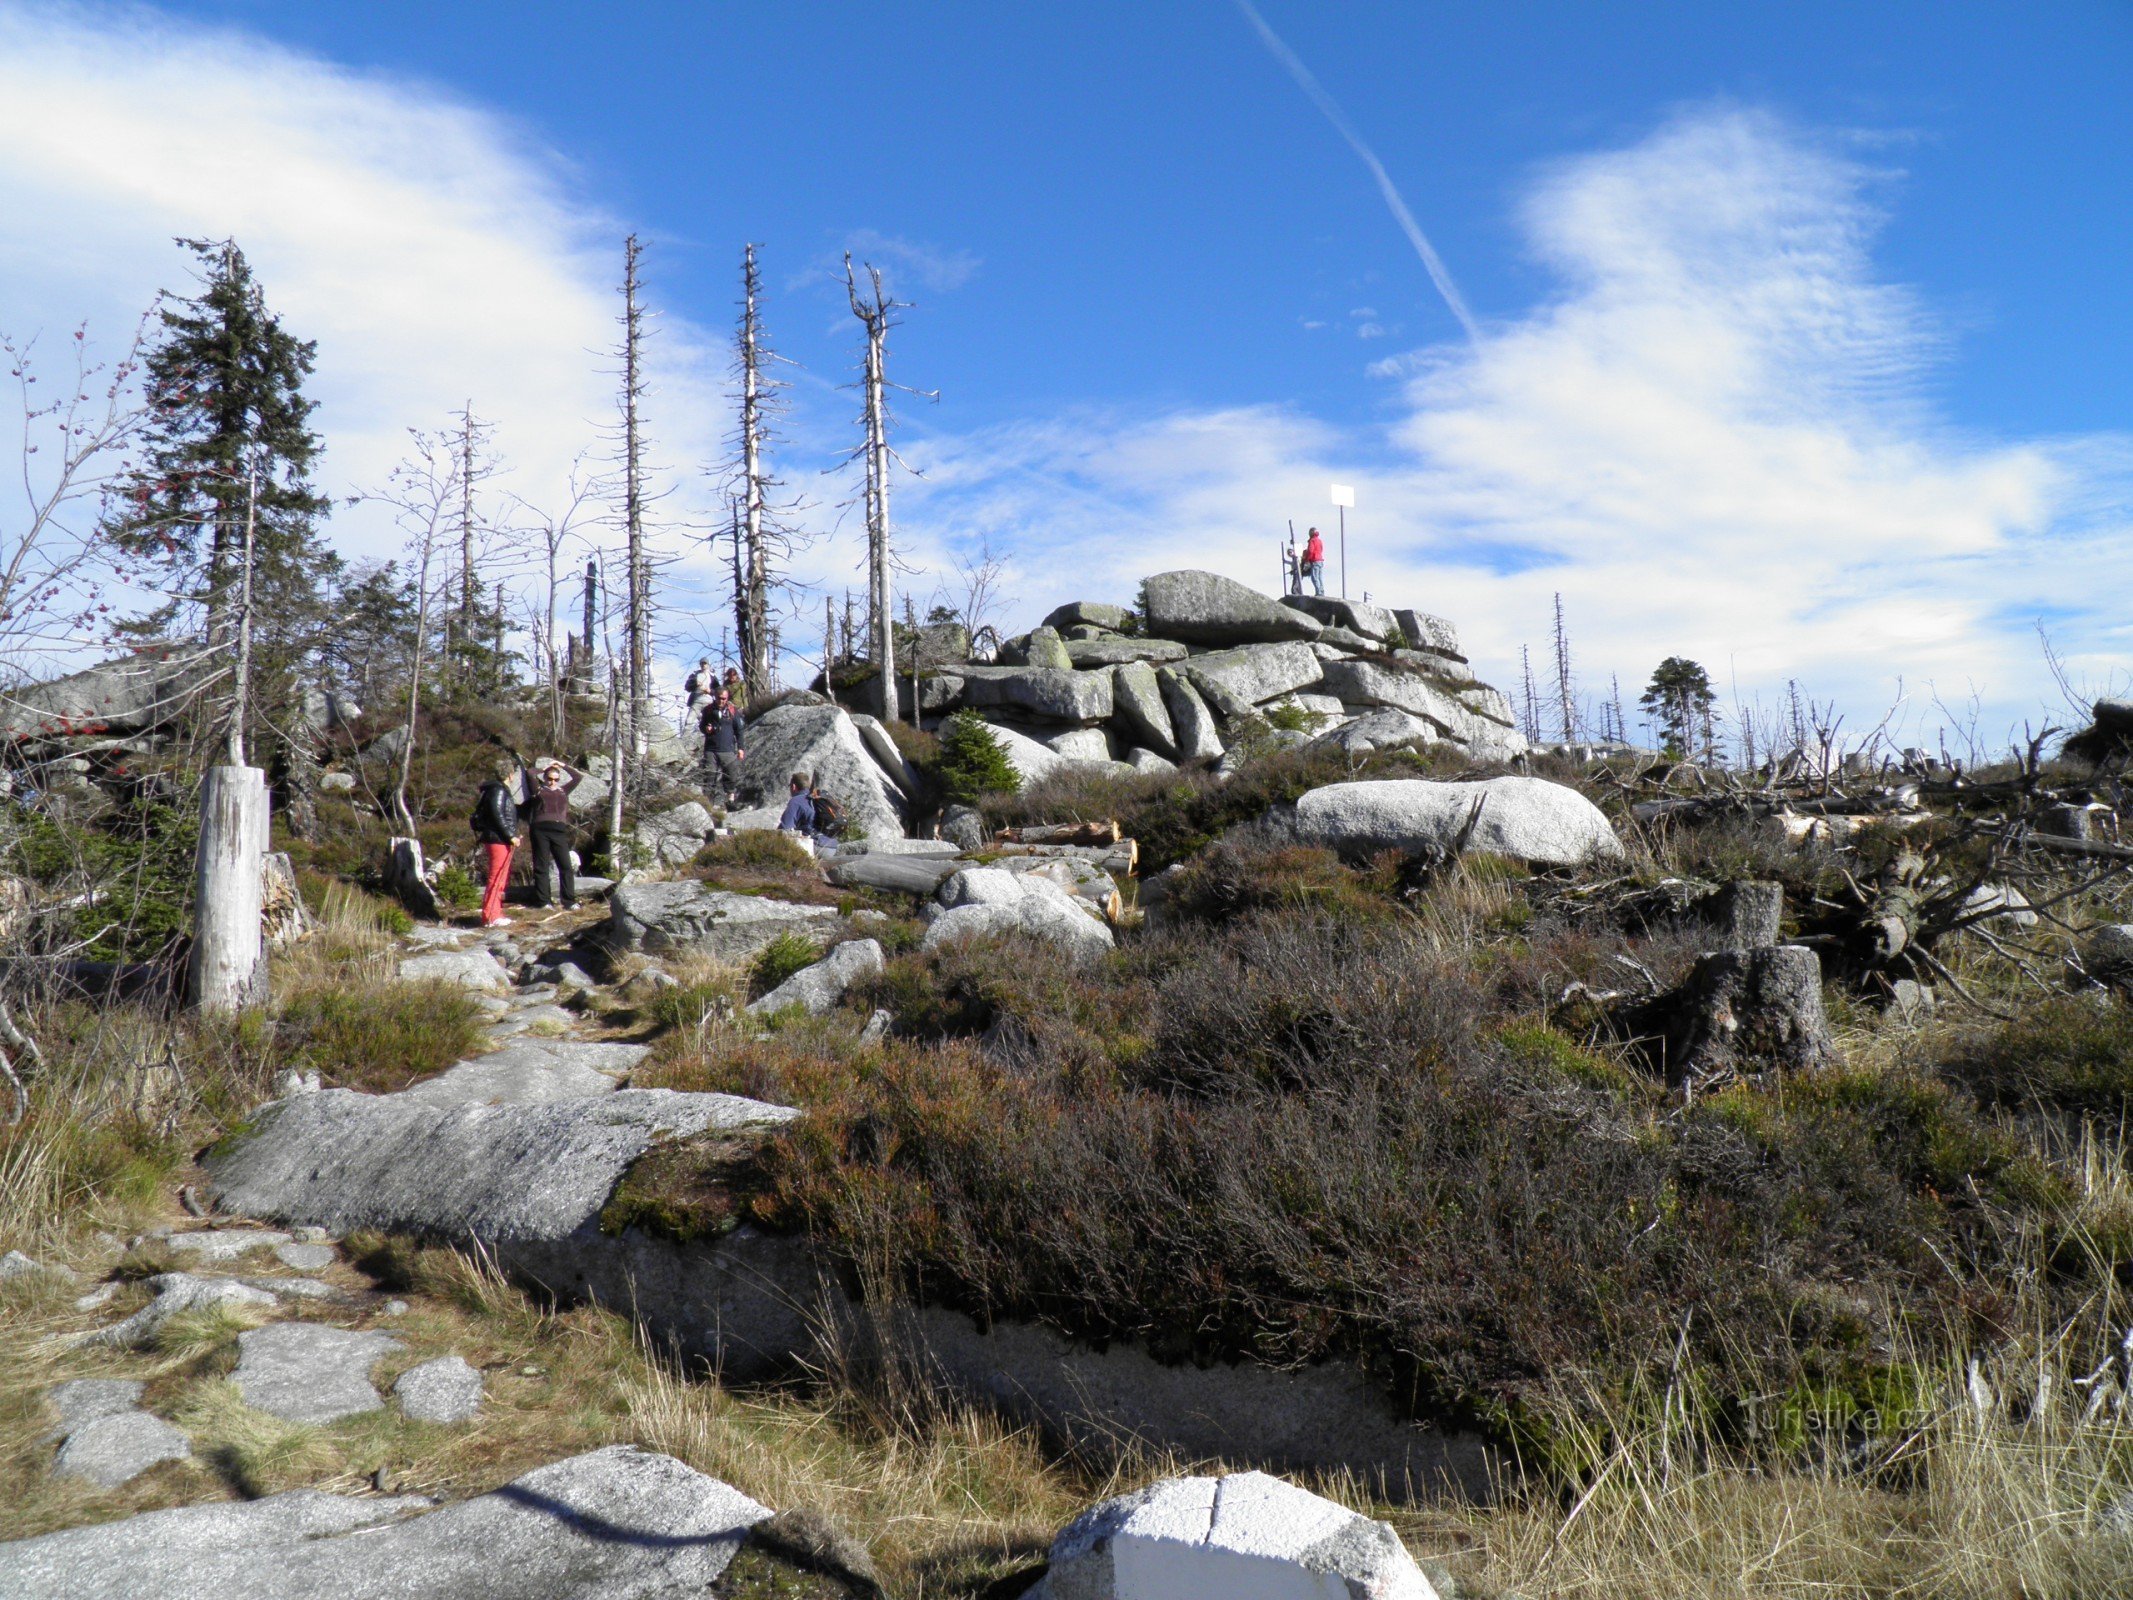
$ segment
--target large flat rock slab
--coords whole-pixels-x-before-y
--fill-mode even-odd
[[[246,1503],[206,1505],[152,1513],[0,1546],[0,1600],[136,1600],[147,1594],[216,1600],[274,1600],[331,1596],[335,1600],[645,1600],[706,1594],[768,1508],[669,1457],[626,1446],[614,1446],[544,1466],[489,1494],[435,1509],[416,1497],[357,1499],[301,1490]]]
[[[432,1105],[529,1104],[568,1100],[613,1093],[650,1050],[646,1045],[535,1039],[517,1041],[489,1054],[463,1061],[439,1076],[414,1085],[396,1097]]]
[[[1216,646],[1314,639],[1323,629],[1317,618],[1281,604],[1233,580],[1206,571],[1182,570],[1150,575],[1142,588],[1147,602],[1146,631],[1152,637]]]
[[[737,1096],[628,1088],[597,1096],[533,1104],[434,1105],[404,1095],[370,1096],[338,1089],[279,1102],[264,1111],[254,1129],[206,1157],[213,1194],[225,1210],[346,1232],[365,1227],[463,1239],[556,1240],[595,1220],[625,1169],[657,1141],[723,1128],[784,1122],[798,1112]]]
[[[383,1401],[368,1379],[371,1368],[386,1354],[404,1348],[401,1341],[384,1334],[299,1322],[282,1322],[244,1333],[239,1340],[240,1362],[230,1378],[247,1404],[291,1423],[320,1424],[382,1408]]]

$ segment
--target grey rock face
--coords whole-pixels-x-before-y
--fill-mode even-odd
[[[1172,1478],[1098,1505],[1064,1529],[1053,1542],[1049,1571],[1031,1595],[1047,1600],[1179,1600],[1249,1595],[1254,1600],[1438,1600],[1435,1591],[1389,1525],[1368,1519],[1266,1473],[1251,1472],[1215,1477]]]
[[[441,1424],[462,1423],[477,1414],[483,1398],[483,1380],[480,1372],[456,1354],[427,1361],[405,1371],[392,1388],[404,1414],[413,1420]]]
[[[648,1046],[587,1041],[523,1039],[484,1056],[463,1061],[441,1075],[412,1086],[394,1098],[434,1105],[526,1104],[568,1100],[614,1092],[648,1052]]]
[[[1321,630],[1321,623],[1305,613],[1281,604],[1233,580],[1205,571],[1183,570],[1152,575],[1144,583],[1148,609],[1146,630],[1150,636],[1184,641],[1189,644],[1224,645],[1313,639]]]
[[[399,964],[399,976],[406,981],[437,981],[456,984],[476,991],[498,993],[512,988],[509,972],[485,949],[438,951],[404,959]]]
[[[837,887],[866,887],[913,894],[930,895],[941,879],[953,870],[953,857],[886,855],[840,855],[826,865],[825,872],[830,882]]]
[[[1012,728],[993,723],[990,730],[1008,762],[1016,772],[1024,786],[1040,781],[1054,773],[1073,766],[1071,759],[1061,755],[1039,741]]]
[[[198,1277],[176,1272],[156,1275],[147,1281],[155,1296],[149,1305],[120,1322],[81,1337],[77,1343],[139,1349],[151,1343],[166,1321],[181,1312],[206,1309],[217,1304],[235,1307],[274,1308],[279,1302],[274,1294],[231,1279]]]
[[[797,973],[750,1004],[747,1009],[751,1014],[767,1015],[797,1004],[816,1016],[832,1009],[852,985],[882,972],[884,965],[883,947],[874,939],[860,939],[837,945],[823,960]]]
[[[1039,873],[976,867],[959,871],[943,882],[936,897],[945,910],[930,924],[923,943],[927,949],[966,939],[1019,933],[1065,946],[1085,956],[1100,954],[1114,946],[1111,930],[1082,906],[1068,890]]]
[[[1408,643],[1409,648],[1429,652],[1462,662],[1467,659],[1460,651],[1456,629],[1446,619],[1411,609],[1395,609],[1393,615]]]
[[[1130,662],[1168,662],[1185,659],[1189,647],[1178,641],[1132,638],[1104,638],[1084,640],[1069,639],[1066,644],[1067,655],[1073,668],[1090,669]]]
[[[1157,678],[1163,702],[1174,732],[1174,746],[1178,760],[1219,759],[1223,751],[1223,744],[1212,713],[1193,685],[1173,668],[1158,668]]]
[[[1112,676],[1116,726],[1122,727],[1128,739],[1166,757],[1175,758],[1177,747],[1173,725],[1165,704],[1155,668],[1144,662],[1130,662],[1114,668]]]
[[[727,962],[748,959],[783,932],[814,930],[837,918],[833,907],[810,906],[710,889],[698,881],[620,885],[612,892],[604,935],[611,949],[657,954],[693,950]]]
[[[1324,688],[1348,704],[1404,710],[1431,722],[1442,735],[1473,746],[1500,744],[1518,737],[1479,715],[1459,700],[1451,688],[1425,675],[1365,660],[1346,660],[1323,663]]]
[[[1192,656],[1185,669],[1205,695],[1207,682],[1217,684],[1248,708],[1321,683],[1323,666],[1314,651],[1306,644],[1292,642],[1244,646]]]
[[[994,708],[1019,711],[1050,721],[1085,724],[1102,721],[1112,716],[1113,700],[1109,673],[1101,671],[1080,672],[1069,668],[1018,667],[963,668],[964,683],[963,704],[977,709]]]
[[[1334,784],[1301,796],[1291,815],[1270,817],[1270,825],[1301,843],[1321,845],[1347,855],[1368,855],[1387,848],[1419,853],[1461,848],[1497,854],[1542,866],[1567,866],[1620,858],[1623,849],[1606,817],[1576,790],[1535,777],[1502,777],[1474,783],[1395,779]]]
[[[1126,752],[1123,762],[1137,772],[1147,774],[1159,774],[1175,772],[1177,767],[1175,762],[1151,750],[1136,747]]]
[[[0,1257],[0,1281],[37,1274],[46,1270],[43,1265],[19,1250],[12,1249]]]
[[[1033,630],[1022,642],[1022,664],[1032,667],[1057,670],[1072,670],[1075,665],[1058,630],[1048,625]]]
[[[53,1468],[55,1475],[81,1477],[105,1489],[120,1487],[162,1461],[186,1459],[191,1453],[186,1436],[168,1423],[148,1413],[136,1410],[126,1410],[92,1419],[71,1432],[59,1450]],[[0,1593],[4,1593],[5,1578],[0,1576]]]
[[[851,719],[863,745],[886,780],[901,793],[907,796],[915,786],[916,779],[893,738],[878,718],[866,714],[852,713]]]
[[[1018,934],[1061,945],[1086,959],[1111,950],[1114,940],[1108,926],[1076,908],[1063,908],[1053,902],[1032,899],[1006,904],[965,905],[941,913],[929,927],[922,943],[926,950],[975,938],[1000,937]]]
[[[420,1498],[345,1498],[309,1491],[153,1513],[0,1546],[0,1595],[9,1600],[138,1600],[142,1594],[197,1595],[212,1600],[288,1600],[299,1595],[351,1600],[637,1600],[706,1594],[767,1508],[671,1458],[622,1445],[543,1466],[493,1493],[433,1510]]]
[[[319,1424],[381,1408],[383,1402],[369,1381],[369,1371],[382,1356],[404,1347],[399,1340],[386,1335],[299,1322],[281,1322],[245,1333],[239,1337],[240,1358],[231,1380],[248,1405],[292,1423]]]
[[[1382,650],[1381,642],[1338,625],[1328,625],[1313,644],[1323,660],[1328,649],[1337,654],[1350,654]]]
[[[0,711],[0,735],[12,741],[146,732],[162,725],[181,710],[193,691],[214,668],[212,653],[146,649],[135,655],[101,664],[63,678],[10,690]]]
[[[711,813],[702,804],[690,801],[640,821],[635,831],[638,849],[646,860],[669,866],[680,866],[692,861],[714,831],[715,823]]]
[[[966,805],[951,805],[944,810],[939,829],[943,841],[953,843],[960,851],[971,852],[983,849],[990,841],[990,830],[986,827],[982,814],[976,808]]]
[[[1398,624],[1392,611],[1365,602],[1325,596],[1291,594],[1282,598],[1282,604],[1305,612],[1326,626],[1340,628],[1373,642],[1383,642]]]
[[[1838,1057],[1823,1005],[1819,958],[1811,948],[1794,945],[1738,951],[1721,951],[1702,955],[1680,987],[1643,1008],[1637,1031],[1662,1036],[1663,1067],[1671,1084],[1738,1070],[1807,1070],[1835,1063]]]
[[[207,1158],[215,1196],[229,1210],[346,1231],[363,1226],[458,1238],[505,1240],[561,1238],[596,1218],[623,1172],[657,1140],[722,1128],[790,1120],[796,1111],[734,1096],[628,1089],[586,1098],[528,1105],[430,1106],[403,1096],[369,1096],[336,1090],[277,1104],[263,1113],[255,1132]]]
[[[240,1228],[220,1230],[207,1230],[172,1234],[165,1241],[166,1247],[176,1253],[192,1256],[203,1262],[219,1264],[234,1260],[251,1251],[287,1243],[291,1236],[285,1232],[258,1229]]]
[[[868,752],[850,716],[839,707],[787,703],[749,721],[745,735],[747,752],[738,800],[743,807],[783,805],[792,773],[807,771],[821,789],[840,801],[857,832],[864,837],[901,837],[904,831],[894,795],[877,762]]]
[[[1044,620],[1044,625],[1063,631],[1070,626],[1087,625],[1115,632],[1126,631],[1134,615],[1125,607],[1100,602],[1074,601],[1056,608]]]
[[[1426,746],[1440,741],[1442,736],[1434,725],[1408,712],[1387,708],[1380,708],[1346,722],[1310,739],[1314,746],[1339,750],[1353,758],[1381,750]]]
[[[1112,759],[1110,742],[1101,727],[1088,727],[1071,729],[1049,736],[1041,741],[1057,753],[1073,761],[1105,762]]]
[[[145,1386],[141,1381],[118,1379],[82,1379],[60,1384],[46,1396],[57,1412],[60,1422],[53,1435],[63,1438],[92,1421],[136,1409]]]

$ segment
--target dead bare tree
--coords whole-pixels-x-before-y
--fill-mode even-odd
[[[573,538],[583,538],[583,524],[588,521],[599,489],[589,473],[583,453],[572,463],[558,504],[546,511],[518,498],[516,504],[529,521],[540,544],[543,562],[540,596],[541,609],[527,608],[549,705],[551,738],[559,748],[564,738],[564,696],[571,663],[567,659],[558,614],[563,576],[560,565],[562,547]]]
[[[409,835],[417,830],[407,799],[426,654],[439,595],[435,577],[437,555],[459,500],[459,475],[462,456],[450,435],[410,430],[410,453],[393,469],[384,487],[363,497],[390,506],[406,540],[407,559],[415,580],[416,613],[398,765],[389,813]]]
[[[1558,591],[1554,596],[1554,647],[1560,720],[1561,738],[1566,745],[1574,742],[1577,736],[1575,696],[1571,671],[1570,654],[1562,595]]]
[[[780,485],[766,463],[781,392],[788,386],[774,376],[773,367],[785,359],[770,348],[764,335],[760,310],[761,280],[754,244],[744,246],[742,314],[737,335],[735,373],[739,382],[738,463],[741,483],[735,502],[734,606],[744,679],[752,685],[767,684],[772,674],[769,653],[769,593],[777,562],[790,554],[794,534],[783,513],[793,508],[773,504],[773,491]]]
[[[640,759],[648,750],[650,717],[650,571],[644,544],[644,442],[641,430],[640,403],[645,392],[642,358],[644,322],[639,271],[641,245],[634,233],[625,240],[624,258],[621,414],[627,609],[625,632],[629,752]]]
[[[65,648],[96,635],[112,615],[96,581],[116,557],[97,516],[106,489],[123,469],[123,453],[153,418],[134,387],[141,363],[145,318],[122,357],[108,366],[96,362],[84,326],[73,330],[70,369],[57,375],[38,372],[33,340],[16,341],[0,333],[0,355],[19,398],[18,513],[0,520],[0,660],[20,669],[41,649]]]
[[[862,298],[848,252],[845,258],[848,298],[852,312],[865,328],[863,440],[858,452],[864,463],[869,582],[869,628],[880,715],[884,721],[898,721],[898,698],[895,686],[894,609],[894,566],[889,509],[890,468],[895,455],[888,442],[889,417],[886,406],[885,346],[888,329],[898,325],[894,313],[910,304],[893,300],[885,290],[879,269],[868,264],[869,290]],[[910,393],[937,400],[938,394],[906,389]]]

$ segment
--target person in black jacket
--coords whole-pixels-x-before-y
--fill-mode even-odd
[[[502,910],[514,852],[518,825],[518,808],[502,775],[488,779],[480,790],[472,819],[473,827],[486,855],[487,879],[482,909],[483,927],[508,926]]]
[[[742,764],[745,758],[743,719],[723,685],[702,713],[700,724],[705,740],[706,768],[715,768],[724,804],[733,805],[742,774]]]
[[[576,903],[575,869],[572,858],[568,797],[582,779],[583,773],[553,759],[543,765],[537,777],[532,766],[522,766],[525,789],[524,808],[528,815],[533,856],[535,905],[550,906],[549,871],[552,864],[556,873],[562,906],[569,908]]]

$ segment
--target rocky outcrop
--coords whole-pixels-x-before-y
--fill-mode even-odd
[[[623,1599],[709,1593],[768,1508],[665,1455],[620,1444],[538,1468],[494,1492],[437,1508],[425,1497],[345,1497],[304,1489],[250,1501],[212,1503],[154,1512],[0,1546],[0,1594],[11,1600],[133,1600],[163,1593],[226,1600],[282,1600],[291,1596],[333,1596],[337,1600],[542,1600],[564,1595]]]
[[[1387,849],[1419,854],[1494,853],[1539,866],[1575,866],[1622,857],[1623,847],[1603,813],[1576,790],[1535,777],[1506,777],[1474,782],[1446,782],[1396,779],[1335,784],[1305,793],[1293,806],[1268,815],[1268,830],[1295,842],[1328,848],[1350,857],[1365,857]]]
[[[1253,708],[1288,694],[1319,685],[1324,674],[1320,660],[1307,644],[1291,642],[1236,647],[1192,656],[1185,669],[1205,695],[1209,682],[1228,692],[1244,707]]]
[[[48,682],[0,691],[0,739],[17,744],[90,737],[139,735],[162,727],[181,713],[213,675],[216,665],[212,652],[155,647]]]
[[[1147,608],[1144,630],[1149,637],[1180,640],[1190,644],[1222,646],[1315,638],[1323,626],[1316,618],[1271,599],[1235,581],[1210,572],[1182,570],[1151,575],[1143,585]]]
[[[636,841],[641,863],[666,866],[682,866],[692,861],[715,831],[715,819],[701,803],[690,801],[642,819],[636,827]]]
[[[1047,1574],[1030,1593],[1031,1600],[1181,1600],[1185,1597],[1251,1596],[1253,1600],[1437,1600],[1437,1594],[1389,1524],[1365,1518],[1329,1500],[1262,1472],[1171,1478],[1102,1503],[1075,1520],[1054,1539]]]
[[[1327,596],[1293,594],[1282,597],[1283,604],[1306,613],[1327,627],[1342,629],[1380,645],[1387,641],[1398,624],[1392,611],[1368,603]]]
[[[850,715],[837,706],[792,702],[775,707],[748,722],[745,737],[747,751],[737,802],[743,808],[784,804],[790,776],[797,771],[809,773],[818,787],[842,803],[851,826],[863,837],[901,837],[904,829],[897,796],[877,761],[868,751]]]
[[[1074,671],[1070,665],[1064,668],[1030,667],[971,667],[962,670],[964,704],[971,707],[1010,710],[1064,723],[1087,724],[1107,720],[1114,708],[1108,671]]]
[[[1157,678],[1164,706],[1171,722],[1176,758],[1180,760],[1215,760],[1221,757],[1224,747],[1214,716],[1192,682],[1169,666],[1157,670]]]
[[[1092,669],[1131,661],[1166,662],[1181,660],[1188,655],[1188,647],[1178,641],[1118,637],[1084,640],[1067,640],[1066,651],[1073,668]]]
[[[601,931],[609,950],[659,954],[691,951],[729,962],[745,961],[785,931],[824,931],[837,917],[835,909],[711,889],[699,881],[619,884],[609,898],[609,919]]]
[[[1113,694],[1118,722],[1130,742],[1173,761],[1179,753],[1172,721],[1154,668],[1142,661],[1117,666],[1112,672]]]

